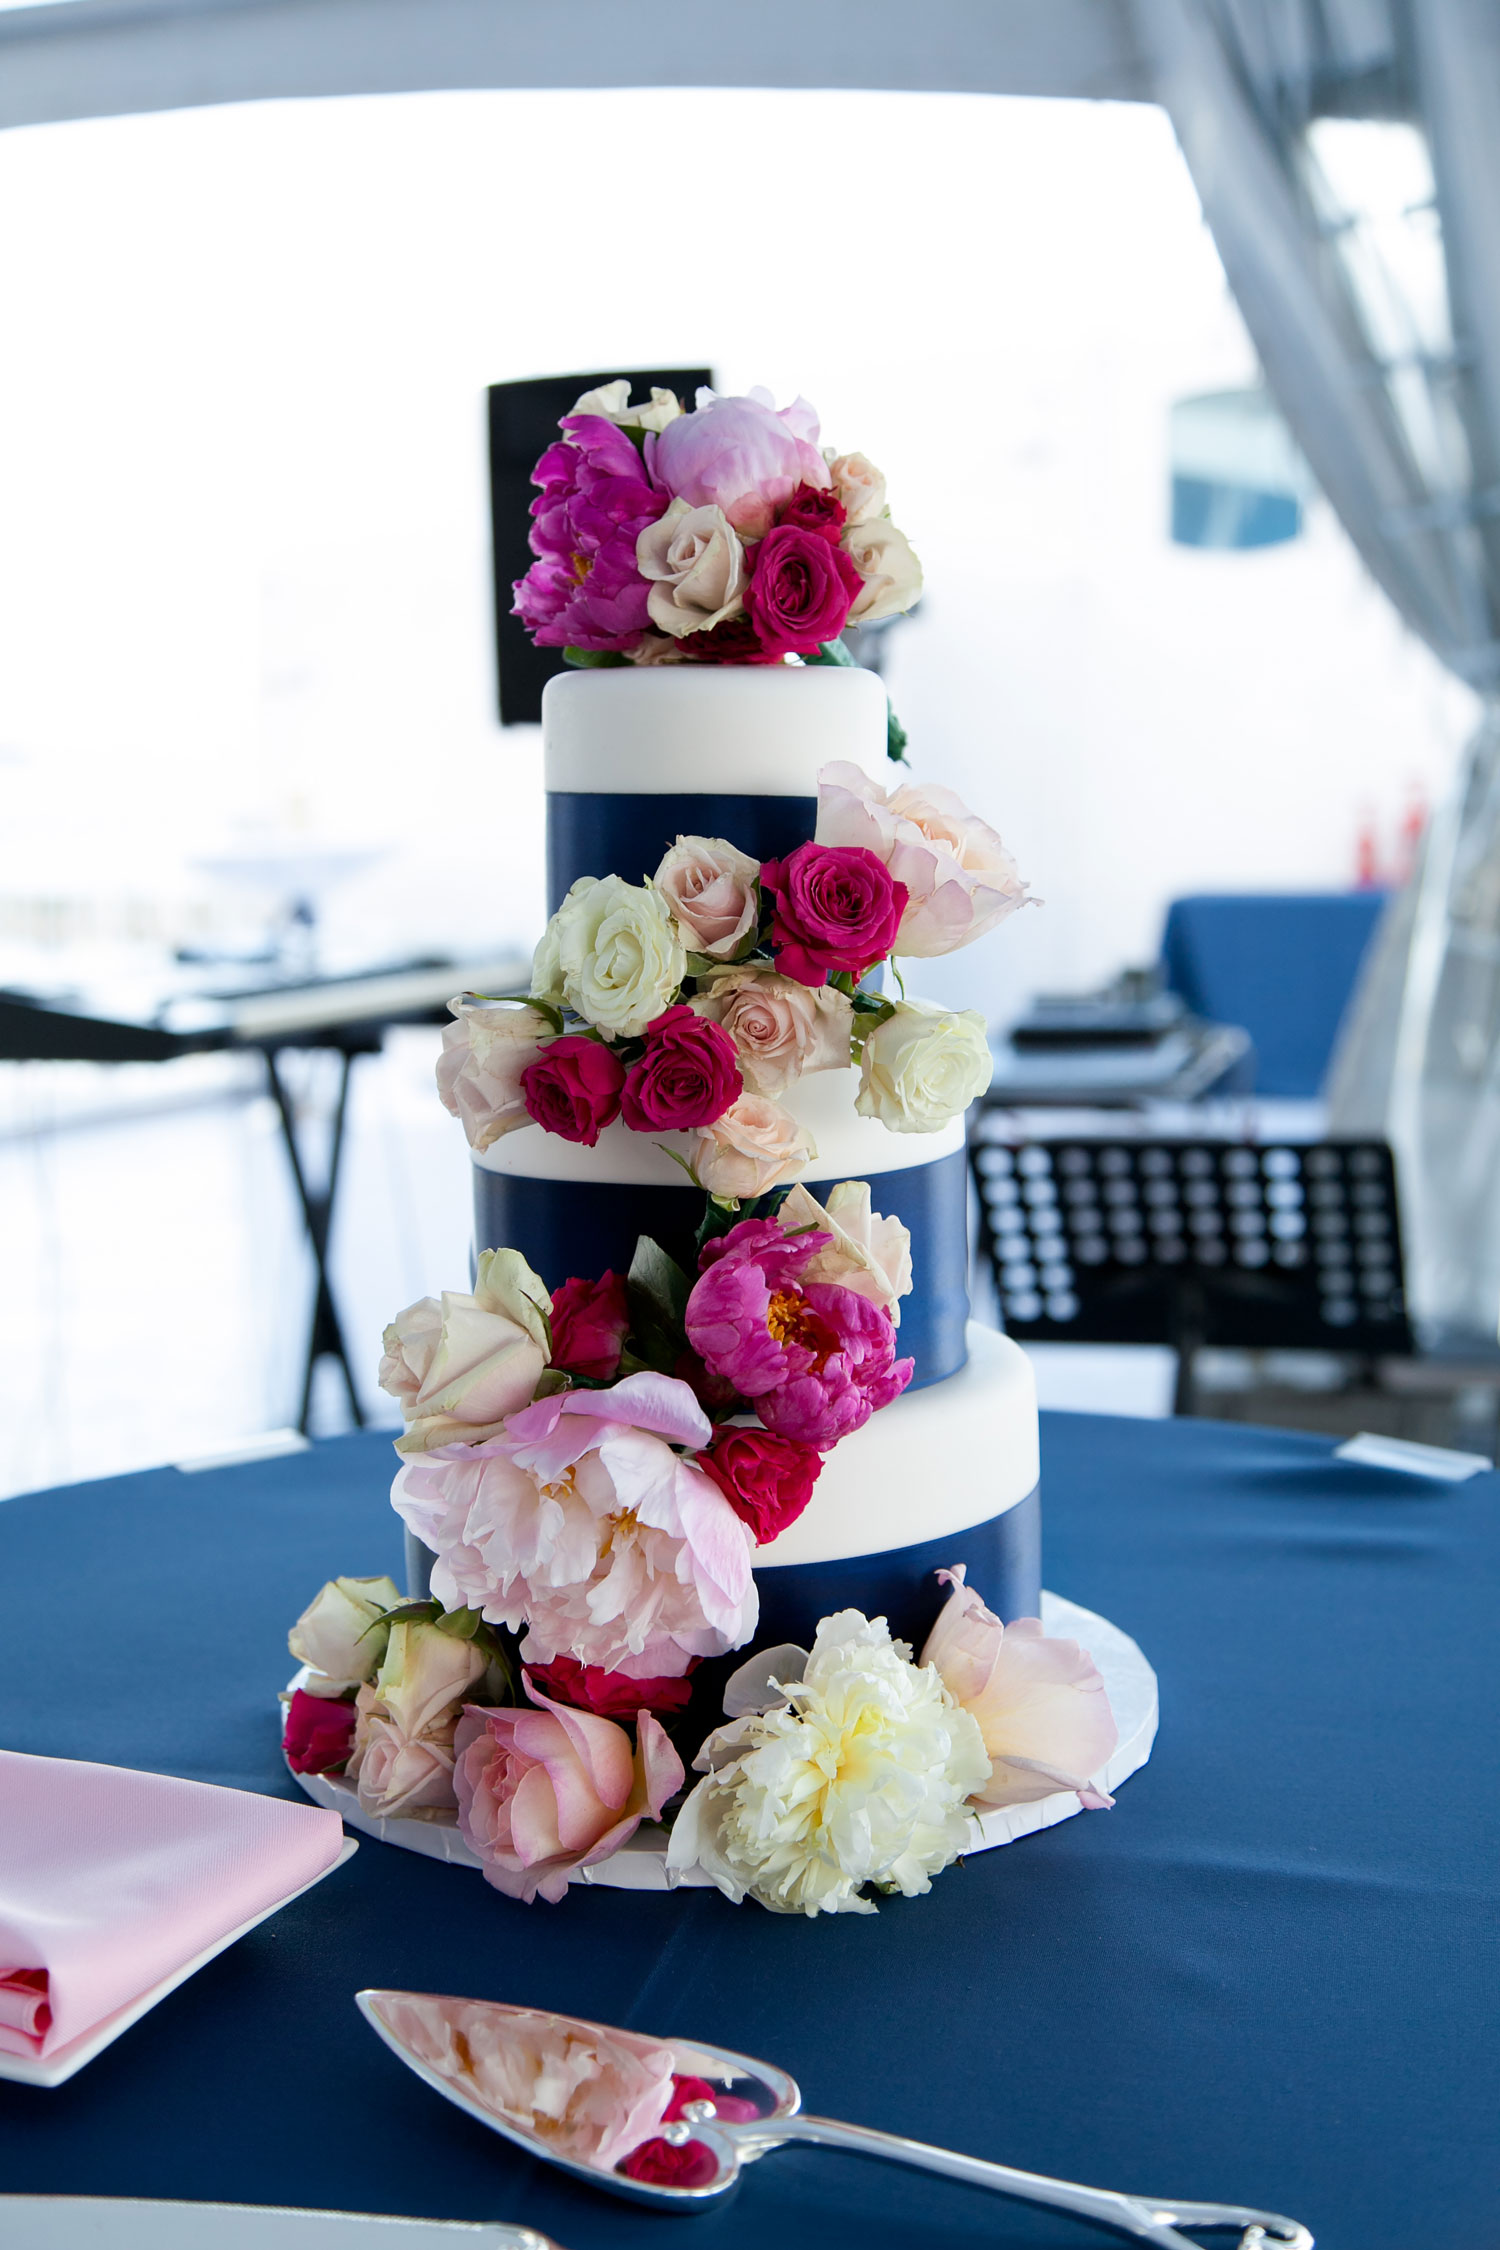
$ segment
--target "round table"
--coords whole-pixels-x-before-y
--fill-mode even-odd
[[[761,2054],[793,2072],[811,2109],[1102,2186],[1264,2205],[1299,2216],[1328,2250],[1477,2250],[1500,2207],[1494,1621],[1500,1612],[1500,1477],[1447,1485],[1336,1461],[1326,1441],[1276,1431],[1053,1414],[1042,1431],[1046,1583],[1123,1625],[1158,1669],[1163,1719],[1154,1757],[1116,1804],[946,1871],[925,1900],[884,1902],[877,1917],[785,1919],[699,1891],[660,1896],[574,1889],[560,1907],[514,1905],[469,1873],[367,1841],[348,1867],[230,1949],[59,2090],[0,2085],[0,2183],[5,2189],[243,2201],[530,2223],[572,2250],[683,2243],[677,2219],[615,2202],[531,2161],[425,2090],[366,2030],[352,2003],[359,1986],[397,1986],[518,2001]],[[171,1469],[26,1497],[0,1505],[0,1742],[15,1749],[148,1767],[270,1793],[295,1793],[278,1757],[275,1690],[287,1671],[285,1629],[327,1576],[400,1569],[388,1439],[365,1433],[275,1461],[187,1476]],[[702,2250],[1080,2245],[1100,2238],[1060,2217],[839,2155],[795,2150],[753,2167],[735,2200],[694,2222]]]

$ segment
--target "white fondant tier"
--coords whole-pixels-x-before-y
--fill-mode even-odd
[[[996,1331],[970,1323],[967,1364],[955,1375],[925,1390],[908,1392],[828,1453],[811,1500],[801,1516],[754,1557],[757,1574],[778,1566],[801,1566],[878,1554],[958,1534],[1007,1512],[1030,1495],[1040,1479],[1035,1385],[1030,1363],[1016,1343]]]
[[[819,1153],[800,1176],[813,1181],[864,1178],[944,1158],[965,1145],[962,1117],[935,1134],[899,1134],[854,1110],[860,1075],[854,1067],[813,1073],[800,1079],[779,1099],[812,1136]],[[508,1134],[473,1157],[479,1167],[517,1177],[641,1185],[682,1186],[687,1176],[666,1150],[675,1149],[685,1160],[695,1152],[696,1136],[679,1133],[641,1134],[618,1122],[604,1130],[594,1148],[571,1143],[532,1124]]]
[[[542,709],[546,789],[552,793],[671,794],[731,793],[748,796],[814,796],[818,769],[833,760],[849,760],[877,773],[885,753],[887,698],[879,677],[863,669],[823,666],[681,666],[580,670],[553,678],[545,686]]]

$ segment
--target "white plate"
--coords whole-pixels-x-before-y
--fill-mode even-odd
[[[310,1883],[299,1886],[219,1938],[137,1998],[71,2042],[44,2057],[21,2057],[0,2053],[0,2078],[43,2087],[57,2087],[86,2065],[159,2002],[228,1947],[347,1862],[358,1848],[356,1838],[345,1836],[337,1859]]]
[[[557,2250],[547,2238],[529,2229],[493,2223],[445,2222],[285,2208],[105,2198],[0,2195],[0,2239],[18,2250],[204,2250],[210,2243],[214,2250],[339,2250],[359,2232],[362,2245],[378,2231],[382,2241],[369,2250],[478,2250]]]
[[[1119,1742],[1109,1762],[1088,1779],[1111,1794],[1148,1761],[1158,1726],[1157,1677],[1135,1642],[1104,1618],[1062,1598],[1043,1591],[1040,1614],[1047,1636],[1073,1638],[1092,1656],[1102,1676],[1119,1731]],[[453,1818],[381,1817],[365,1813],[351,1784],[337,1776],[301,1774],[294,1777],[314,1801],[339,1812],[347,1825],[373,1838],[452,1864],[477,1869],[482,1865],[462,1837]],[[623,1889],[662,1891],[677,1887],[711,1887],[711,1878],[700,1868],[669,1881],[665,1860],[667,1832],[660,1824],[644,1823],[619,1852],[601,1864],[576,1870],[570,1880]],[[1083,1810],[1077,1792],[1065,1790],[1028,1804],[995,1810],[971,1818],[968,1853],[995,1848],[1059,1823]]]

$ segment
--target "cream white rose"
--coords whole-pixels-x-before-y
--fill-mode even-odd
[[[998,834],[975,816],[951,789],[908,784],[889,793],[851,762],[838,761],[820,770],[816,841],[827,845],[860,847],[872,851],[907,889],[908,897],[892,951],[902,957],[934,957],[953,951],[987,933],[1027,900],[1027,886]]]
[[[747,1092],[709,1127],[693,1137],[692,1163],[704,1190],[723,1199],[751,1199],[795,1178],[817,1154],[815,1143],[798,1120],[771,1098]]]
[[[717,960],[728,959],[757,924],[759,863],[723,838],[679,836],[660,864],[652,880],[674,916],[683,939],[691,949]]]
[[[574,884],[555,917],[556,969],[566,1004],[589,1023],[610,1037],[636,1037],[675,997],[686,972],[686,953],[665,899],[651,886],[633,885],[615,874],[602,879],[582,878]],[[551,925],[538,950],[550,972],[553,958],[546,950],[554,933]]]
[[[577,879],[570,888],[562,903],[549,920],[533,955],[530,989],[531,998],[559,1008],[564,999],[561,957],[562,931],[566,915],[596,887],[599,878],[585,876]]]
[[[865,1042],[856,1108],[860,1115],[874,1118],[896,1133],[937,1132],[987,1089],[994,1069],[983,1018],[976,1010],[950,1011],[920,1003],[901,1003],[893,1016],[872,1031]]]
[[[899,1326],[900,1298],[911,1291],[913,1280],[910,1233],[902,1221],[873,1212],[870,1184],[863,1181],[841,1181],[834,1186],[823,1205],[802,1184],[794,1186],[777,1213],[778,1224],[790,1234],[812,1227],[833,1234],[833,1242],[810,1260],[800,1279],[841,1285],[883,1307]]]
[[[498,1138],[530,1123],[521,1085],[522,1073],[554,1031],[547,1018],[532,1007],[491,1003],[460,997],[447,1003],[456,1021],[443,1027],[443,1050],[436,1067],[438,1093],[445,1107],[461,1119],[470,1147],[483,1152]]]
[[[693,505],[677,497],[659,520],[641,530],[637,542],[637,565],[643,577],[652,582],[647,605],[652,623],[664,634],[677,638],[712,628],[740,611],[748,575],[741,539],[721,509],[713,504]]]
[[[833,491],[845,508],[847,523],[851,525],[866,522],[882,516],[886,505],[886,478],[862,453],[835,455],[831,449],[825,449]]]
[[[849,1066],[853,1006],[848,996],[828,986],[811,987],[777,973],[749,967],[715,977],[690,1002],[697,1012],[719,1023],[733,1040],[744,1081],[753,1092],[779,1097],[802,1073]]]
[[[288,1634],[289,1652],[312,1671],[305,1692],[334,1699],[373,1677],[386,1653],[387,1631],[376,1624],[385,1612],[401,1604],[401,1593],[389,1576],[359,1578],[341,1577],[325,1584]]]
[[[920,563],[904,534],[886,518],[848,525],[841,543],[865,581],[849,612],[849,622],[854,625],[875,623],[908,610],[921,592],[923,577]]]
[[[397,1443],[398,1453],[418,1453],[456,1442],[475,1444],[498,1433],[508,1415],[530,1402],[548,1359],[551,1299],[543,1283],[516,1250],[504,1249],[480,1253],[473,1295],[449,1291],[406,1308],[386,1330],[378,1381],[400,1403],[408,1425]]]
[[[372,1685],[384,1711],[406,1737],[416,1737],[456,1719],[458,1706],[486,1673],[488,1659],[470,1640],[439,1630],[435,1623],[421,1621],[395,1625],[390,1631],[387,1651]]]

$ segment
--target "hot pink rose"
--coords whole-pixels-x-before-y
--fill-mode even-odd
[[[610,1380],[618,1371],[620,1356],[629,1325],[626,1277],[611,1270],[598,1281],[570,1277],[553,1296],[551,1318],[552,1341],[551,1366],[597,1380]]]
[[[743,1081],[733,1041],[723,1029],[687,1005],[673,1005],[646,1027],[644,1054],[626,1076],[620,1106],[626,1126],[642,1133],[703,1128],[715,1122],[742,1095]]]
[[[830,474],[818,448],[819,423],[813,409],[801,398],[778,412],[768,391],[758,387],[743,397],[723,397],[701,388],[695,412],[680,416],[645,441],[645,466],[657,485],[694,505],[715,504],[744,538],[762,538],[800,485],[825,486]]]
[[[689,1676],[636,1679],[579,1663],[569,1656],[559,1656],[546,1665],[526,1665],[526,1677],[535,1686],[569,1706],[609,1718],[633,1719],[642,1708],[659,1715],[677,1713],[686,1708],[692,1693]],[[691,1660],[689,1670],[696,1669],[696,1660]]]
[[[856,977],[889,953],[907,903],[906,885],[894,879],[875,853],[860,847],[834,847],[811,842],[802,844],[783,860],[768,862],[762,868],[762,888],[773,900],[774,916],[770,937],[780,971],[809,986],[823,985],[832,973],[848,972]]]
[[[782,524],[771,530],[752,552],[752,573],[742,599],[762,648],[781,654],[813,655],[821,645],[835,639],[847,622],[854,602],[864,588],[864,580],[850,556],[820,532],[795,524]]]
[[[710,1368],[751,1401],[766,1428],[822,1451],[834,1445],[907,1388],[915,1362],[894,1359],[894,1325],[882,1309],[843,1286],[798,1281],[811,1257],[831,1240],[825,1233],[786,1238],[772,1221],[751,1220],[706,1246],[699,1262],[708,1261],[689,1298],[685,1322],[688,1339]],[[781,1237],[777,1245],[766,1240],[767,1232]]]
[[[548,1043],[521,1074],[523,1097],[530,1117],[548,1131],[571,1142],[593,1147],[602,1130],[619,1115],[621,1091],[625,1081],[624,1066],[608,1046],[580,1034],[567,1034]]]
[[[748,1524],[758,1544],[766,1545],[799,1516],[808,1503],[822,1465],[821,1455],[811,1447],[765,1429],[730,1425],[719,1431],[709,1452],[699,1456],[700,1466],[718,1483],[738,1515]]]
[[[300,1689],[293,1692],[288,1709],[283,1741],[286,1762],[293,1773],[322,1773],[340,1770],[349,1758],[356,1718],[355,1704],[316,1697]]]
[[[454,1780],[462,1835],[482,1861],[486,1879],[506,1895],[529,1902],[539,1895],[554,1903],[564,1897],[571,1871],[613,1856],[647,1816],[656,1819],[685,1778],[683,1764],[657,1721],[644,1708],[639,1712],[636,1743],[612,1720],[554,1704],[529,1685],[536,1710],[467,1707],[456,1731]]]

